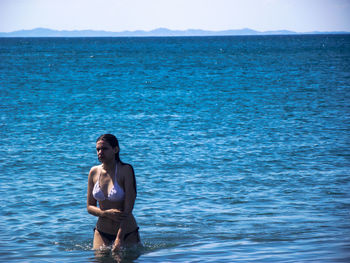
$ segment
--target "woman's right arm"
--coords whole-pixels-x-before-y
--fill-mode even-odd
[[[95,166],[96,167],[92,167],[89,173],[88,179],[87,198],[87,212],[95,216],[103,217],[105,212],[98,207],[97,206],[97,202],[95,198],[93,197],[93,193],[94,183],[93,179],[97,171],[97,167]]]

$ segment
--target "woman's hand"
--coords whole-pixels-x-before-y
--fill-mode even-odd
[[[117,209],[107,209],[109,210],[104,210],[103,212],[103,216],[112,220],[115,221],[119,222],[123,220],[124,219],[124,215],[123,212]]]

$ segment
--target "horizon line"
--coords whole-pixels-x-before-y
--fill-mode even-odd
[[[8,32],[0,32],[0,37],[135,37],[170,36],[168,37],[177,36],[219,36],[266,35],[300,35],[323,34],[350,34],[350,31],[316,31],[298,32],[285,29],[261,31],[249,28],[217,30],[193,29],[179,30],[162,27],[155,28],[151,30],[135,30],[113,31],[90,29],[83,29],[65,30],[67,29],[60,30],[42,27],[38,27],[30,29],[24,29]]]
[[[37,26],[39,27],[35,27],[28,29],[20,29],[4,32],[6,31],[0,31],[0,33],[12,33],[20,31],[30,31],[38,29],[42,29],[56,31],[60,32],[65,31],[71,32],[72,31],[98,31],[115,33],[140,31],[149,32],[161,29],[163,29],[171,31],[187,31],[192,30],[207,31],[212,32],[231,31],[248,30],[252,30],[258,32],[284,31],[296,32],[297,33],[320,32],[349,32],[350,34],[350,29],[348,30],[319,30],[319,29],[308,31],[297,31],[289,29],[277,29],[261,30],[257,30],[252,28],[246,27],[239,28],[221,29],[208,29],[196,28],[178,29],[174,29],[160,26],[152,29],[133,29],[135,30],[127,29],[117,31],[101,29],[88,29],[90,28],[84,29],[56,29],[47,27]]]

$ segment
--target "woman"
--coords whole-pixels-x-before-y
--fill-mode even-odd
[[[132,212],[136,196],[136,184],[134,172],[132,166],[121,162],[119,155],[119,146],[117,138],[113,135],[109,134],[104,134],[97,139],[96,144],[97,155],[99,160],[102,164],[91,168],[88,179],[87,210],[92,215],[98,216],[98,220],[94,232],[93,249],[99,249],[105,246],[112,245],[112,250],[116,251],[123,246],[140,243],[140,239],[137,224]],[[97,200],[99,203],[99,208],[97,205]]]

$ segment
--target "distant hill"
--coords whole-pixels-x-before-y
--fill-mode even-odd
[[[140,37],[163,36],[216,36],[261,35],[282,35],[305,34],[349,34],[350,32],[322,32],[316,31],[312,32],[300,33],[286,30],[270,31],[257,31],[247,28],[235,30],[213,31],[202,30],[198,29],[180,30],[172,30],[165,28],[160,28],[149,31],[138,30],[136,31],[131,31],[113,32],[107,31],[85,30],[76,30],[72,31],[64,30],[61,31],[43,28],[37,28],[30,30],[23,30],[6,33],[0,33],[0,37]]]

